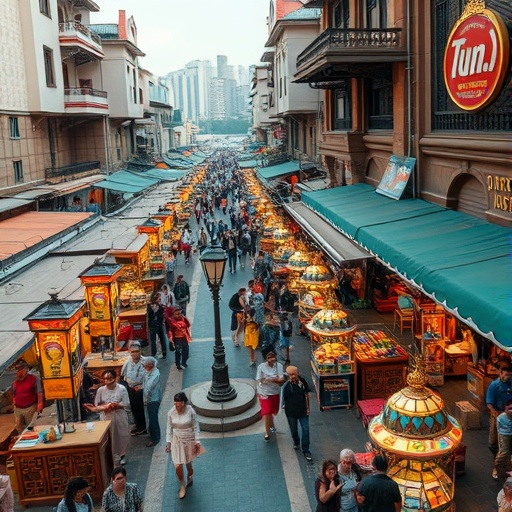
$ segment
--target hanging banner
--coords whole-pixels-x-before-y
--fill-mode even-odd
[[[507,28],[502,18],[491,10],[485,8],[485,2],[469,1],[460,19],[456,22],[449,35],[445,50],[444,61],[444,80],[449,95],[453,102],[460,108],[467,111],[475,111],[480,110],[492,103],[499,95],[502,89],[509,70],[508,63],[510,56],[510,43]]]

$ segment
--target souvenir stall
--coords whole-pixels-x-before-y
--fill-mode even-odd
[[[371,421],[368,430],[369,436],[376,449],[386,456],[389,466],[387,474],[399,485],[403,500],[402,511],[409,512],[429,511],[434,512],[446,512],[454,510],[455,477],[456,473],[456,457],[461,448],[462,430],[456,419],[448,415],[443,400],[439,394],[426,387],[426,379],[421,356],[415,359],[415,369],[407,375],[407,386],[393,394],[387,401],[382,412]]]
[[[355,332],[353,339],[353,346],[357,368],[358,379],[357,394],[358,400],[377,399],[387,399],[391,394],[404,387],[408,361],[408,355],[391,334],[382,330],[362,330]]]
[[[147,332],[146,306],[150,299],[153,291],[154,282],[146,278],[149,273],[149,241],[146,234],[140,234],[125,250],[111,249],[108,254],[118,263],[122,265],[122,271],[117,280],[119,288],[120,307],[119,312],[119,327],[117,339],[123,341],[137,340],[143,345],[147,344],[148,337]]]
[[[322,309],[331,309],[335,310],[342,309],[342,307],[334,292],[338,285],[336,278],[330,274],[329,270],[323,265],[312,265],[307,267],[298,281],[301,290],[299,297],[299,320],[303,326],[308,323],[316,313]]]
[[[110,422],[96,422],[92,431],[88,430],[87,424],[79,423],[75,426],[63,422],[61,399],[77,399],[83,369],[82,348],[80,342],[80,323],[85,313],[85,302],[81,300],[60,300],[53,294],[50,300],[40,306],[25,318],[35,335],[35,347],[41,370],[41,379],[46,399],[56,400],[57,416],[45,418],[53,420],[52,424],[40,424],[36,421],[32,431],[25,431],[14,444],[11,451],[18,485],[19,501],[22,506],[56,504],[61,500],[68,480],[73,476],[80,475],[88,480],[93,499],[100,500],[103,492],[108,483],[113,466],[110,432]]]
[[[137,226],[138,234],[146,234],[148,238],[149,248],[149,273],[142,277],[144,281],[153,283],[151,287],[153,292],[157,291],[165,281],[165,264],[162,250],[164,227],[163,223],[159,219],[150,218],[141,225]]]
[[[109,369],[115,369],[118,374],[127,357],[127,340],[118,340],[118,334],[120,321],[120,302],[117,279],[123,274],[123,265],[116,263],[102,263],[93,265],[81,273],[79,276],[84,287],[89,319],[89,333],[91,340],[91,345],[85,358],[90,372],[97,378],[101,378],[104,370]]]
[[[323,309],[314,315],[310,322],[306,326],[310,340],[312,353],[311,357],[312,377],[320,410],[343,407],[350,407],[354,404],[355,394],[356,366],[353,356],[352,345],[352,336],[357,326],[351,323],[346,312],[339,310],[333,310]]]

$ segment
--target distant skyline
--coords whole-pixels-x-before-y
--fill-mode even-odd
[[[133,16],[137,27],[138,46],[147,55],[141,59],[141,65],[147,70],[160,76],[182,68],[191,60],[209,60],[216,66],[216,55],[227,55],[229,65],[241,65],[246,67],[258,63],[265,50],[264,46],[268,38],[268,31],[266,21],[269,12],[270,0],[95,0],[100,8],[100,13],[91,13],[91,23],[117,23],[119,10],[125,10],[128,18]]]

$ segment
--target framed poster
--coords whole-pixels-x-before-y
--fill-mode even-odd
[[[409,177],[415,165],[416,159],[411,157],[403,157],[392,155],[389,160],[386,168],[376,191],[378,193],[397,200],[401,198],[409,179]]]

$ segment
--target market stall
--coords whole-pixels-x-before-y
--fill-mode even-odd
[[[355,394],[356,366],[353,356],[352,345],[352,335],[358,326],[350,324],[347,314],[341,310],[329,310],[323,309],[314,315],[311,321],[306,325],[311,343],[311,374],[315,389],[320,410],[341,407],[350,407],[354,404]]]
[[[146,234],[141,234],[124,250],[110,250],[108,254],[115,259],[116,263],[122,264],[123,268],[117,280],[119,288],[120,307],[118,316],[119,320],[117,339],[123,341],[138,340],[143,344],[147,344],[146,307],[153,292],[154,281],[145,278],[149,273],[149,242]]]
[[[12,453],[18,485],[19,503],[23,506],[55,505],[61,500],[67,483],[71,477],[79,475],[86,479],[90,487],[88,491],[94,501],[99,502],[105,489],[108,485],[113,467],[113,463],[110,428],[110,421],[97,421],[93,423],[76,423],[73,432],[65,433],[56,432],[57,425],[35,425],[33,432],[19,439],[12,448]],[[49,441],[49,433],[52,428],[56,436],[54,441]]]
[[[141,225],[137,226],[138,234],[146,234],[148,238],[149,248],[149,272],[142,276],[142,280],[151,283],[152,292],[158,290],[165,281],[165,267],[162,249],[163,243],[164,224],[159,219],[150,218]]]
[[[358,379],[357,396],[360,401],[372,398],[388,398],[391,394],[404,387],[408,361],[408,356],[406,352],[397,342],[391,334],[381,330],[363,330],[355,332],[353,339],[353,346],[357,368]]]

